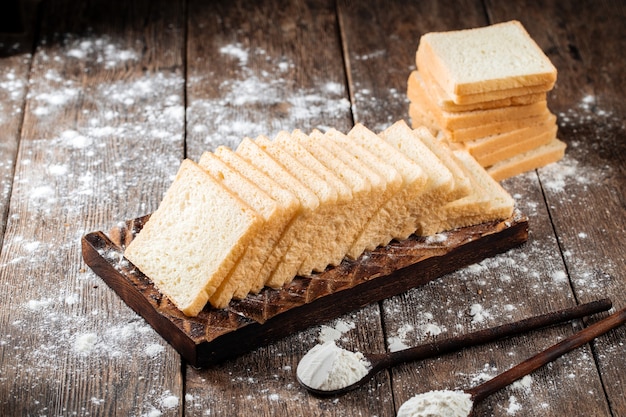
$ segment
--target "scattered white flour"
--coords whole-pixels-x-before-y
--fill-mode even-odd
[[[438,234],[431,235],[426,237],[425,242],[428,244],[433,244],[444,243],[447,239],[448,237],[446,233],[436,233]]]
[[[145,351],[147,355],[153,358],[157,357],[160,354],[165,350],[165,347],[160,344],[154,343],[147,346],[146,347]]]
[[[414,326],[410,324],[403,324],[398,330],[396,335],[388,337],[387,342],[389,351],[393,352],[403,350],[409,347],[406,343],[407,339],[407,335],[415,330]]]
[[[18,117],[22,112],[22,106],[24,97],[26,93],[26,82],[19,77],[17,75],[14,68],[9,69],[3,68],[3,74],[0,74],[0,123],[6,122],[12,118]]]
[[[481,323],[488,319],[492,317],[490,312],[484,308],[481,304],[471,304],[470,308],[469,313],[472,318],[472,323]]]
[[[506,410],[508,414],[513,415],[517,413],[522,408],[517,399],[517,397],[513,395],[509,397],[509,404]]]
[[[248,61],[249,55],[248,51],[244,48],[242,44],[238,43],[235,44],[227,45],[220,48],[219,52],[223,54],[232,56],[239,60],[240,66],[245,66]]]
[[[99,37],[74,39],[70,38],[66,39],[67,44],[69,49],[65,53],[65,57],[81,60],[89,59],[90,62],[94,63],[103,64],[105,68],[113,68],[129,61],[134,61],[138,60],[139,56],[137,52],[133,50],[120,48],[109,36],[101,36]]]
[[[205,150],[214,150],[219,144],[235,148],[244,137],[254,137],[261,135],[272,137],[281,130],[289,131],[297,128],[306,131],[316,128],[324,130],[331,127],[341,128],[333,120],[343,120],[342,115],[349,116],[352,104],[346,98],[346,87],[341,81],[326,81],[318,85],[307,87],[294,87],[292,77],[280,77],[286,70],[296,65],[282,56],[272,60],[262,48],[247,48],[239,42],[222,46],[219,50],[221,54],[236,59],[239,65],[233,78],[225,81],[217,87],[216,93],[209,96],[188,95],[187,119],[188,133],[191,137],[189,143],[199,143],[199,149],[188,149],[191,159]],[[188,83],[192,90],[195,84],[204,85],[212,74],[190,74]],[[254,68],[246,64],[258,55],[263,58],[256,61]],[[270,112],[276,116],[271,118],[267,117]]]
[[[371,367],[369,363],[360,352],[352,352],[344,349],[337,346],[334,341],[323,343],[315,346],[305,355],[301,359],[297,367],[297,376],[301,382],[312,388],[326,391],[344,388],[357,382],[365,376]]]
[[[98,341],[98,336],[94,333],[86,333],[77,335],[74,344],[74,351],[81,354],[89,354],[93,350],[96,345]]]
[[[318,339],[320,343],[330,342],[339,340],[346,333],[351,330],[355,329],[356,325],[354,322],[351,322],[340,319],[337,319],[335,323],[334,327],[329,326],[325,325],[320,326],[320,330]]]
[[[49,306],[53,303],[53,299],[51,298],[46,298],[48,299],[35,300],[33,299],[28,301],[26,305],[29,310],[34,311],[39,311]]]
[[[429,323],[422,326],[423,333],[427,335],[436,336],[442,333],[442,328],[438,325],[433,323]]]
[[[531,375],[527,375],[522,378],[516,381],[512,384],[511,385],[512,389],[521,390],[528,392],[530,391],[533,381],[532,377]]]
[[[142,414],[142,417],[158,417],[162,416],[163,413],[159,410],[153,406],[150,406],[148,411],[146,413]]]
[[[568,283],[569,281],[567,273],[564,271],[557,271],[551,274],[551,279],[556,283]]]
[[[566,153],[566,156],[557,163],[548,165],[541,169],[541,184],[543,188],[555,193],[562,193],[566,191],[568,187],[575,184],[587,187],[595,183],[600,178],[600,174],[595,170],[583,168],[579,166],[579,162]]]
[[[397,413],[397,417],[467,417],[470,413],[473,407],[473,402],[470,395],[462,391],[454,390],[438,390],[419,394],[411,398],[402,404]]]
[[[167,393],[166,393],[160,402],[163,407],[167,409],[171,409],[175,408],[179,406],[179,399],[177,396]]]

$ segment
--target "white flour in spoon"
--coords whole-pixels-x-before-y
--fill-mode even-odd
[[[310,350],[300,361],[297,368],[297,375],[300,381],[311,388],[328,391],[343,388],[353,384],[363,378],[368,372],[371,367],[371,365],[360,352],[352,352],[341,348],[336,345],[334,341],[330,341],[317,345]]]
[[[473,402],[470,395],[463,391],[455,390],[437,390],[419,394],[406,401],[398,411],[397,417],[467,417],[470,413],[473,406]]]

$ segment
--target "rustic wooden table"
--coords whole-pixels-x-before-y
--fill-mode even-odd
[[[436,388],[466,388],[483,381],[570,334],[587,323],[566,324],[430,360],[398,366],[358,390],[338,398],[320,399],[307,394],[294,380],[298,359],[322,338],[334,337],[342,347],[365,351],[389,349],[455,335],[609,296],[618,308],[626,306],[626,59],[626,11],[623,1],[431,1],[273,0],[250,2],[241,0],[23,1],[25,34],[0,34],[0,296],[0,416],[51,416],[290,415],[393,416],[403,402],[417,393]],[[222,364],[201,370],[189,367],[171,347],[83,263],[79,241],[84,234],[154,211],[184,156],[194,159],[219,145],[235,146],[243,136],[272,135],[281,129],[334,127],[345,132],[358,120],[376,131],[408,116],[405,88],[419,37],[425,32],[481,26],[511,19],[519,19],[559,69],[558,83],[549,96],[549,106],[559,119],[559,137],[569,144],[565,159],[556,164],[503,182],[530,221],[530,240],[521,247],[450,274],[427,285],[329,321]],[[476,410],[477,416],[626,416],[626,328],[617,329],[487,399]]]

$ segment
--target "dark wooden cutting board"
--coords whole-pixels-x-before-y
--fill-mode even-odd
[[[298,276],[288,285],[278,290],[266,288],[258,294],[233,302],[225,309],[215,309],[208,306],[196,317],[187,317],[154,287],[150,280],[122,256],[124,248],[141,229],[148,216],[129,221],[106,234],[100,231],[87,234],[82,238],[82,253],[86,264],[108,284],[127,304],[139,314],[193,366],[204,367],[241,354],[313,325],[325,322],[358,308],[404,292],[412,288],[423,285],[441,276],[524,243],[528,237],[528,218],[517,213],[505,221],[487,223],[446,232],[434,239],[414,236],[365,253],[357,260],[345,260],[339,265],[309,276]]]

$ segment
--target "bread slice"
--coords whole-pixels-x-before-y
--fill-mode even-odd
[[[418,138],[443,164],[450,172],[453,178],[453,187],[448,196],[449,200],[455,200],[467,196],[471,190],[471,183],[470,178],[459,164],[457,160],[454,156],[452,150],[443,140],[437,139],[432,135],[428,129],[424,127],[414,129],[414,136]]]
[[[513,176],[535,169],[542,167],[550,163],[560,160],[564,155],[566,147],[565,143],[556,138],[547,144],[505,160],[499,162],[487,168],[487,171],[497,182]]]
[[[541,146],[545,145],[555,138],[557,134],[557,126],[555,124],[543,132],[533,136],[520,136],[520,139],[516,143],[506,146],[501,146],[492,152],[484,154],[473,155],[476,160],[481,166],[486,167],[491,166],[499,162],[513,157],[519,154],[527,152]]]
[[[242,285],[239,286],[232,297],[238,299],[244,298],[249,293],[258,293],[264,286],[270,274],[274,270],[282,255],[275,249],[282,236],[292,222],[299,217],[302,208],[299,200],[293,193],[280,185],[267,175],[229,148],[224,146],[220,146],[214,151],[217,157],[257,186],[275,200],[280,208],[284,213],[285,218],[289,218],[272,250],[260,269],[254,270],[248,268],[242,263],[238,263],[231,276],[244,275],[249,278],[249,287],[245,280],[241,280]]]
[[[544,113],[536,116],[521,119],[509,120],[486,124],[468,128],[458,129],[442,129],[428,110],[418,106],[410,102],[409,109],[409,113],[414,127],[425,126],[435,135],[441,131],[448,140],[452,142],[464,142],[476,140],[489,136],[503,133],[540,123],[550,114],[549,110],[546,108]]]
[[[330,254],[331,265],[337,265],[344,259],[357,236],[379,205],[378,201],[380,197],[379,189],[373,188],[372,184],[368,178],[352,168],[321,144],[319,141],[299,130],[294,130],[291,135],[291,139],[302,146],[319,161],[330,170],[348,186],[351,192],[352,199],[343,203],[338,207],[339,221],[333,236],[329,236],[326,247]]]
[[[337,215],[338,192],[334,187],[301,162],[292,156],[278,143],[272,141],[266,137],[260,136],[254,140],[258,145],[310,189],[319,199],[320,205],[312,214],[306,227],[300,232],[297,240],[290,246],[286,255],[272,274],[270,278],[272,285],[282,285],[291,281],[299,272],[304,262],[310,255],[314,258],[310,261],[318,271],[323,271],[328,265],[328,259],[324,257],[325,253],[320,249],[327,243],[326,236],[332,233],[332,229]]]
[[[152,280],[158,290],[168,297],[186,316],[197,316],[263,226],[264,221],[252,208],[223,186],[195,163],[184,159],[174,180],[157,209],[125,251],[125,257]]]
[[[424,206],[423,202],[428,198],[424,193],[429,180],[427,169],[409,158],[403,153],[361,124],[356,124],[346,137],[339,135],[334,139],[343,143],[353,141],[382,160],[393,161],[393,165],[401,175],[403,179],[402,188],[388,200],[370,221],[355,243],[355,247],[363,247],[370,250],[380,245],[386,245],[393,239],[406,239],[416,231],[419,219],[423,212]]]
[[[372,186],[371,197],[368,203],[370,209],[362,227],[357,231],[355,239],[350,245],[347,254],[349,258],[355,259],[361,255],[366,248],[372,249],[382,243],[373,243],[361,237],[367,228],[372,228],[371,222],[375,222],[375,216],[380,215],[379,210],[397,193],[403,188],[403,180],[401,175],[393,166],[352,141],[342,142],[346,136],[334,129],[330,130],[323,134],[316,129],[310,135],[317,145],[322,147],[367,179]]]
[[[253,183],[231,168],[214,154],[210,152],[204,152],[199,161],[199,165],[232,192],[247,203],[261,215],[265,222],[261,230],[250,243],[236,265],[222,282],[215,292],[209,299],[210,304],[217,308],[225,308],[239,288],[251,288],[254,275],[249,271],[259,271],[271,253],[274,247],[280,238],[285,227],[291,219],[291,212],[283,208],[272,198]]]
[[[434,104],[427,95],[417,92],[413,97],[412,103],[423,108],[428,109],[429,113],[434,117],[439,127],[445,130],[453,130],[457,129],[470,128],[481,125],[526,118],[548,114],[547,102],[545,100],[523,105],[502,107],[469,111],[455,112],[451,112],[443,110]]]
[[[337,192],[337,198],[333,203],[335,212],[329,217],[327,223],[318,225],[324,230],[325,235],[319,235],[317,240],[325,241],[315,245],[315,250],[307,255],[298,270],[298,275],[309,275],[313,270],[322,271],[329,265],[338,265],[345,256],[346,252],[343,242],[346,235],[351,233],[355,226],[350,208],[354,204],[352,190],[333,170],[329,168],[318,159],[293,136],[298,135],[304,135],[300,132],[292,134],[282,131],[275,137],[274,142],[327,183]],[[324,236],[323,240],[318,238]]]
[[[472,97],[478,101],[468,104],[456,104],[434,80],[425,81],[419,71],[415,70],[410,75],[407,84],[407,96],[410,101],[417,101],[418,95],[427,95],[433,104],[444,111],[453,112],[459,112],[490,109],[503,107],[524,105],[547,100],[547,92],[532,93],[520,95],[515,89],[509,90],[500,90],[488,93],[479,98]]]
[[[490,135],[476,140],[463,142],[464,148],[470,152],[470,154],[476,158],[485,156],[506,147],[513,146],[527,138],[531,138],[544,133],[553,131],[556,127],[556,116],[550,113],[542,120],[537,124],[525,126],[519,129],[509,131],[499,134]]]
[[[479,28],[444,32],[427,33],[421,37],[416,55],[417,69],[426,68],[444,90],[458,103],[457,97],[500,90],[530,86],[545,85],[551,89],[556,81],[557,70],[541,49],[529,35],[520,22],[515,20]]]
[[[468,152],[461,150],[456,150],[454,155],[472,181],[472,193],[465,197],[446,204],[442,209],[446,217],[439,227],[440,232],[507,218],[512,215],[514,208],[514,201],[510,194],[500,186]]]
[[[436,232],[436,226],[441,220],[442,214],[439,209],[456,197],[454,177],[450,170],[443,163],[421,140],[418,134],[419,130],[415,131],[408,126],[404,121],[400,120],[379,134],[384,140],[395,147],[410,159],[421,166],[428,178],[423,194],[420,199],[419,214],[417,218],[416,229],[419,235],[430,235]]]
[[[506,89],[489,91],[488,92],[458,96],[451,96],[441,87],[437,81],[431,74],[428,68],[422,67],[418,72],[426,85],[430,88],[439,91],[442,97],[446,100],[457,106],[478,106],[496,100],[524,100],[524,97],[535,95],[542,95],[546,97],[548,92],[553,88],[554,83],[515,87]]]
[[[274,288],[278,288],[291,278],[285,274],[277,277],[276,272],[284,263],[290,267],[289,273],[295,274],[303,259],[301,247],[308,251],[310,243],[302,238],[307,235],[320,205],[320,200],[315,193],[304,184],[282,165],[271,156],[260,146],[254,141],[248,138],[244,138],[236,150],[239,155],[272,178],[282,186],[293,193],[301,203],[301,212],[291,223],[274,249],[273,255],[279,259],[264,285]]]

